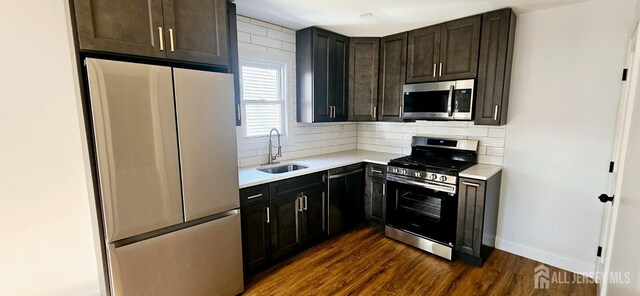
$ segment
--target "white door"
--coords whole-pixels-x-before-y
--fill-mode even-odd
[[[615,172],[612,176],[612,184],[614,196],[612,207],[605,216],[604,232],[604,250],[603,259],[598,263],[599,271],[603,271],[600,293],[602,295],[640,295],[640,150],[640,99],[636,98],[640,95],[640,80],[640,55],[634,54],[638,48],[637,27],[630,45],[630,62],[628,73],[627,85],[622,98],[614,153],[614,157],[617,161]]]

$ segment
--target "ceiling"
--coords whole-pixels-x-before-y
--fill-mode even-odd
[[[586,0],[236,0],[238,14],[255,18],[290,28],[296,30],[311,26],[316,26],[349,36],[383,36],[418,28],[484,12],[507,7],[513,7],[517,14],[581,2]],[[372,13],[371,17],[360,17],[366,13]]]

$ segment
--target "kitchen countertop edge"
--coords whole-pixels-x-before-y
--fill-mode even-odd
[[[363,162],[376,164],[385,165],[392,159],[400,157],[403,155],[363,150],[350,150],[348,151],[338,152],[282,161],[280,164],[298,164],[308,166],[308,168],[300,170],[279,174],[271,174],[262,172],[257,170],[261,165],[256,166],[242,167],[238,169],[239,181],[239,189],[251,187],[270,183],[287,179],[337,168]]]
[[[485,181],[489,179],[502,170],[502,166],[497,165],[481,164],[477,164],[469,168],[459,174],[459,177],[475,179],[481,180],[485,180]]]

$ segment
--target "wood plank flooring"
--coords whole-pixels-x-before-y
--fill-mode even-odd
[[[534,289],[534,269],[541,263],[501,251],[496,249],[481,269],[458,261],[451,262],[385,237],[381,230],[363,226],[322,243],[303,252],[251,278],[246,285],[244,295],[596,295],[596,285],[592,283],[584,283],[586,279],[579,277],[582,283],[550,283],[549,289]],[[550,274],[564,271],[550,266]],[[566,280],[571,281],[574,275],[566,271]]]

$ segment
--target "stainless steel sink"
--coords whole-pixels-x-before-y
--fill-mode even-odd
[[[272,174],[277,174],[294,171],[308,168],[308,167],[296,164],[285,164],[283,165],[266,167],[262,168],[257,168],[257,170],[267,173]]]

